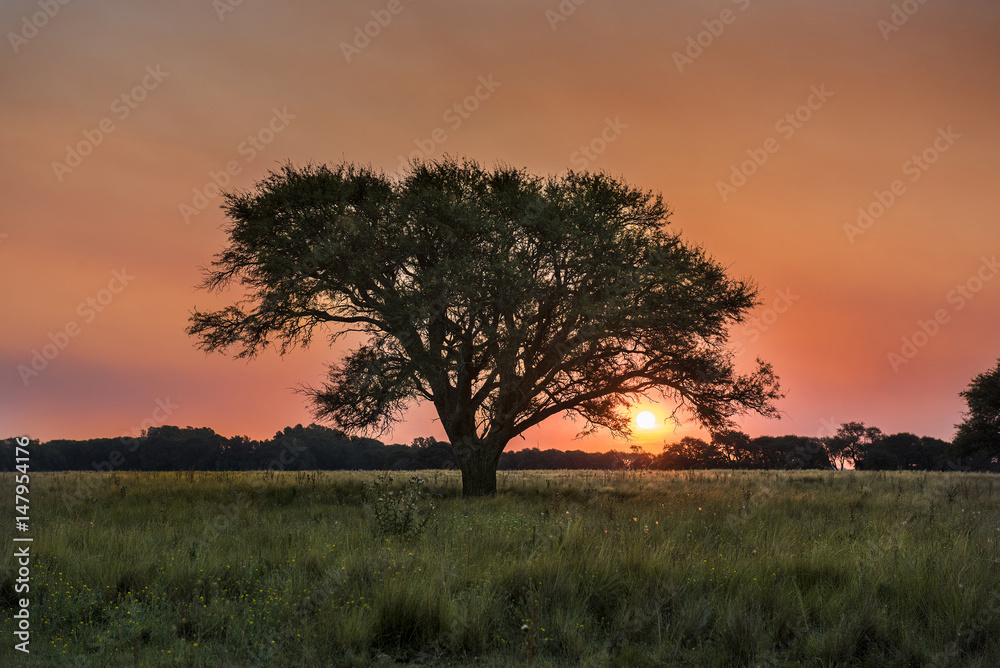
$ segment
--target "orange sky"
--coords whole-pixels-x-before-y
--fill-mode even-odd
[[[0,436],[27,434],[44,440],[119,435],[144,422],[211,427],[222,434],[261,438],[310,418],[295,384],[317,382],[337,353],[320,344],[282,359],[269,352],[251,363],[200,353],[184,331],[190,309],[218,307],[230,300],[198,292],[199,270],[226,241],[211,178],[245,188],[281,163],[356,161],[394,172],[404,154],[444,152],[556,174],[570,168],[602,169],[663,193],[675,212],[674,225],[738,275],[755,278],[766,305],[732,335],[745,361],[759,355],[773,363],[787,393],[781,421],[746,419],[748,434],[826,435],[837,423],[859,419],[889,432],[905,431],[951,439],[963,405],[956,394],[1000,356],[999,206],[1000,148],[1000,9],[994,1],[844,2],[743,0],[710,2],[393,2],[351,3],[231,1],[49,3],[18,0],[0,6],[5,41],[0,58],[3,210],[0,227],[3,334],[0,344]],[[555,418],[511,445],[600,450],[628,445],[601,435],[570,441],[579,425]],[[408,442],[416,435],[444,436],[429,407],[418,407],[386,441]],[[636,434],[649,450],[695,430],[690,425]],[[51,359],[36,375],[23,373],[47,344]],[[875,215],[857,227],[859,206]],[[671,406],[662,403],[652,409],[662,420]]]

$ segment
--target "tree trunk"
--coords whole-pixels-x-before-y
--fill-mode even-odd
[[[485,442],[477,440],[455,447],[457,457],[462,474],[463,492],[463,497],[494,496],[497,490],[497,479],[496,475],[499,456],[503,448],[498,449]]]

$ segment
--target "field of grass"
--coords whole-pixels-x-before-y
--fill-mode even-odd
[[[13,650],[16,563],[9,542],[0,557],[0,615],[3,619],[2,666],[513,666],[1000,666],[1000,480],[987,474],[819,472],[699,472],[685,473],[501,472],[498,497],[464,501],[457,472],[420,472],[424,485],[408,482],[412,473],[396,473],[391,496],[372,473],[66,473],[32,474],[31,658]],[[10,527],[14,494],[13,475],[4,474],[0,488]]]

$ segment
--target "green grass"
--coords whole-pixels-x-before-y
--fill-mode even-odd
[[[31,660],[12,650],[15,563],[9,546],[0,555],[0,616],[4,618],[0,666],[341,666],[392,665],[573,666],[1000,666],[1000,483],[991,475],[839,472],[701,472],[691,473],[501,472],[498,497],[464,501],[457,472],[422,472],[435,511],[420,501],[416,518],[433,512],[422,532],[406,538],[380,532],[373,504],[364,503],[375,473],[84,473],[32,474]],[[14,499],[13,475],[3,475],[0,498]],[[393,484],[401,488],[411,474],[400,473]]]

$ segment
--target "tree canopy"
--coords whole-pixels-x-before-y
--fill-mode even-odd
[[[866,451],[884,436],[878,427],[866,427],[863,422],[850,422],[842,424],[835,435],[827,439],[826,446],[835,464],[842,470],[848,462],[852,467],[856,467]]]
[[[954,446],[957,453],[963,456],[978,454],[983,456],[994,457],[1000,455],[1000,359],[996,367],[975,376],[967,388],[959,394],[966,401],[967,407],[964,421],[958,427],[958,431],[954,440]]]
[[[631,433],[630,405],[641,396],[656,393],[689,411],[696,421],[715,431],[730,428],[736,415],[753,412],[776,417],[775,400],[781,397],[772,367],[759,359],[750,373],[737,373],[727,344],[729,328],[758,303],[756,289],[748,280],[730,278],[723,267],[668,228],[670,212],[660,196],[603,173],[575,172],[542,178],[501,164],[489,170],[472,161],[447,158],[411,163],[409,172],[396,178],[348,162],[333,166],[282,167],[247,191],[224,194],[229,244],[206,271],[205,288],[217,291],[238,283],[247,296],[235,304],[215,312],[193,312],[188,330],[206,351],[235,349],[237,357],[252,357],[274,342],[281,353],[310,343],[317,327],[327,325],[332,341],[348,332],[360,332],[366,341],[330,367],[328,381],[318,388],[303,388],[313,401],[316,415],[346,430],[385,431],[417,400],[432,401],[462,469],[464,494],[475,495],[495,492],[497,460],[511,438],[559,413],[583,420],[581,434],[603,427],[622,437]]]

